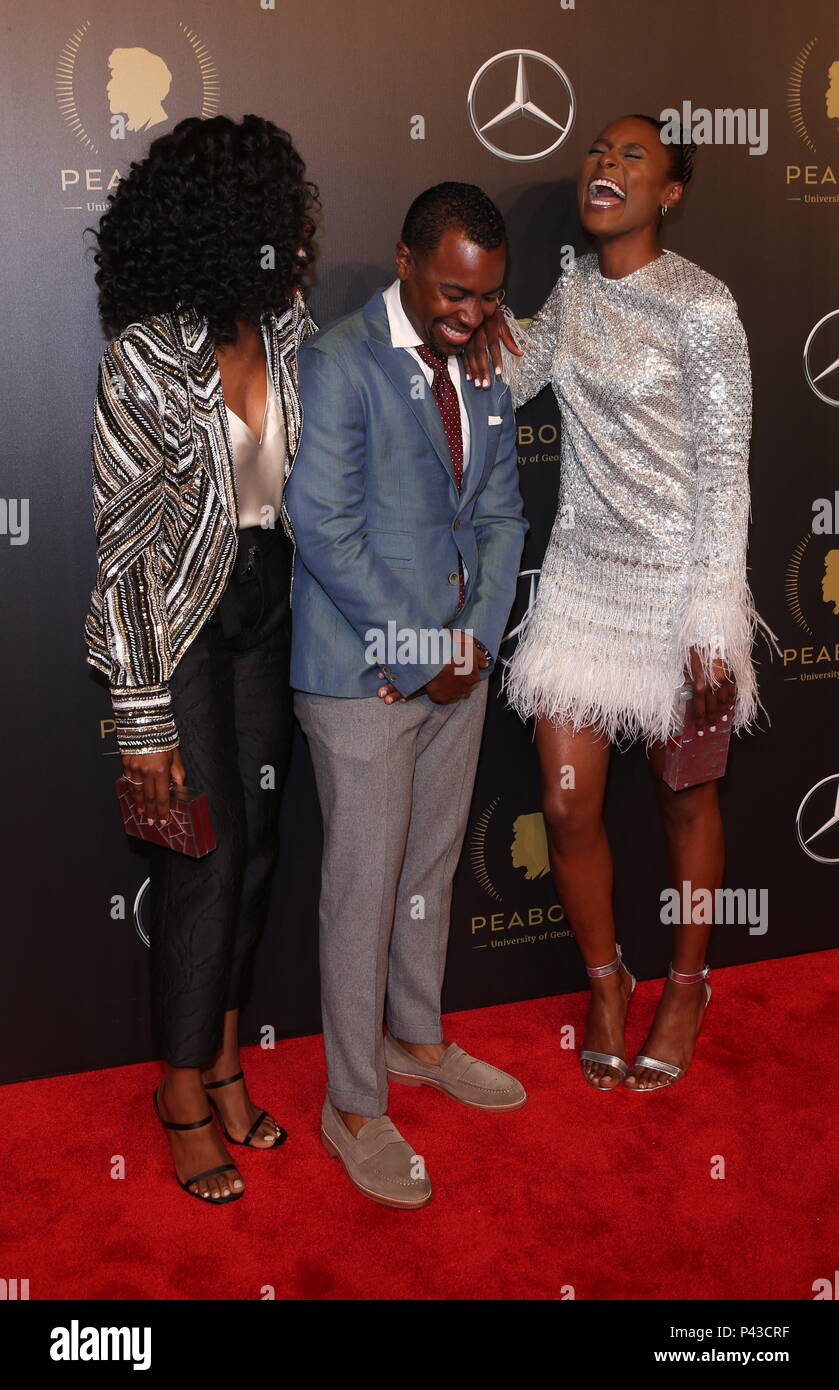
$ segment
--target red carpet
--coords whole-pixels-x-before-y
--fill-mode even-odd
[[[560,1025],[582,1026],[587,996],[580,994],[450,1015],[447,1034],[467,1049],[516,1072],[530,1093],[525,1109],[503,1117],[469,1111],[426,1088],[392,1087],[390,1115],[427,1162],[434,1187],[433,1202],[418,1213],[399,1213],[363,1200],[320,1146],[317,1129],[324,1077],[320,1038],[281,1042],[273,1053],[250,1048],[244,1057],[254,1099],[273,1110],[291,1132],[285,1147],[273,1154],[238,1151],[248,1189],[244,1200],[214,1211],[185,1196],[175,1184],[164,1136],[153,1120],[150,1096],[159,1068],[147,1064],[4,1087],[3,1277],[29,1278],[31,1299],[259,1299],[268,1284],[278,1299],[378,1300],[425,1299],[559,1299],[570,1285],[577,1299],[812,1299],[813,1280],[832,1277],[836,1262],[836,982],[839,950],[717,971],[696,1060],[685,1080],[662,1095],[598,1094],[584,1083],[575,1053],[559,1048]],[[639,984],[628,1021],[630,1058],[640,1046],[661,982]],[[115,1154],[126,1156],[125,1180],[109,1177]],[[716,1155],[725,1159],[725,1179],[711,1178]]]

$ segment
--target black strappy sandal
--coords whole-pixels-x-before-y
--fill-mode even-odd
[[[218,1115],[222,1131],[225,1138],[230,1143],[257,1149],[269,1150],[278,1148],[288,1138],[287,1133],[267,1111],[262,1110],[251,1126],[243,1140],[239,1141],[229,1134],[218,1106],[212,1098],[208,1096],[209,1102]],[[255,1145],[250,1142],[260,1126],[265,1119],[269,1119],[275,1126],[278,1132],[277,1136],[272,1144],[265,1144]],[[244,1074],[241,1070],[233,1076],[222,1080],[204,1084],[207,1091],[229,1085],[244,1079]]]
[[[237,1200],[244,1195],[244,1189],[238,1192],[232,1191],[228,1196],[216,1198],[205,1197],[200,1193],[190,1191],[190,1185],[225,1172],[236,1171],[235,1165],[229,1164],[216,1167],[198,1174],[184,1181],[179,1178],[176,1170],[175,1177],[180,1187],[191,1196],[214,1205],[224,1204]],[[212,1114],[197,1122],[181,1123],[165,1121],[160,1113],[158,1102],[158,1086],[153,1093],[153,1103],[155,1112],[163,1127],[168,1130],[183,1131],[196,1130],[212,1123]]]

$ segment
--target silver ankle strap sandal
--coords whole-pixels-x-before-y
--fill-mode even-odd
[[[674,1064],[644,1055],[637,1055],[632,1069],[639,1067],[659,1071],[672,1079],[661,1085],[647,1086],[634,1085],[626,1089],[641,1093],[666,1089],[680,1079],[687,1069]],[[711,986],[706,982],[710,969],[706,964],[701,971],[691,974],[687,974],[675,971],[671,963],[668,970],[668,978],[675,983],[686,984],[705,983],[706,996],[704,1008],[706,1008],[711,996]]]
[[[583,1063],[587,1061],[601,1064],[618,1071],[620,1080],[625,1078],[628,1070],[626,1061],[618,1056],[585,1049],[580,1052],[580,1061],[585,1079],[593,1088],[602,1091],[615,1090],[617,1086],[602,1086],[590,1078]],[[621,966],[626,970],[631,982],[629,998],[634,991],[637,982],[623,962],[621,948],[616,945],[617,955],[613,961],[602,967],[586,967],[586,972],[590,979],[599,979],[617,973]]]

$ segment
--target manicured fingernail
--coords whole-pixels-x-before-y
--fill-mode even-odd
[[[502,373],[502,369],[499,365],[495,368],[495,372],[496,376],[500,376]]]
[[[704,736],[704,731],[702,730],[697,730],[697,736],[701,738],[702,737]]]
[[[710,732],[716,732],[717,725],[712,725],[714,726],[710,726]]]
[[[728,720],[728,715],[723,715],[722,718],[722,722],[727,722]]]
[[[488,388],[490,384],[489,379],[485,378],[484,377],[482,384],[484,388]]]
[[[467,370],[466,375],[466,379],[468,380],[472,380],[471,375]]]

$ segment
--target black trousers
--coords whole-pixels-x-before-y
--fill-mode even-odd
[[[207,796],[217,843],[212,853],[198,860],[154,846],[150,875],[150,927],[152,1019],[157,1055],[178,1067],[208,1066],[222,1045],[224,1012],[242,1006],[249,991],[255,949],[264,924],[278,845],[278,816],[291,745],[292,709],[289,685],[291,544],[281,529],[250,528],[240,532],[236,563],[218,604],[175,668],[169,684],[187,783]]]

